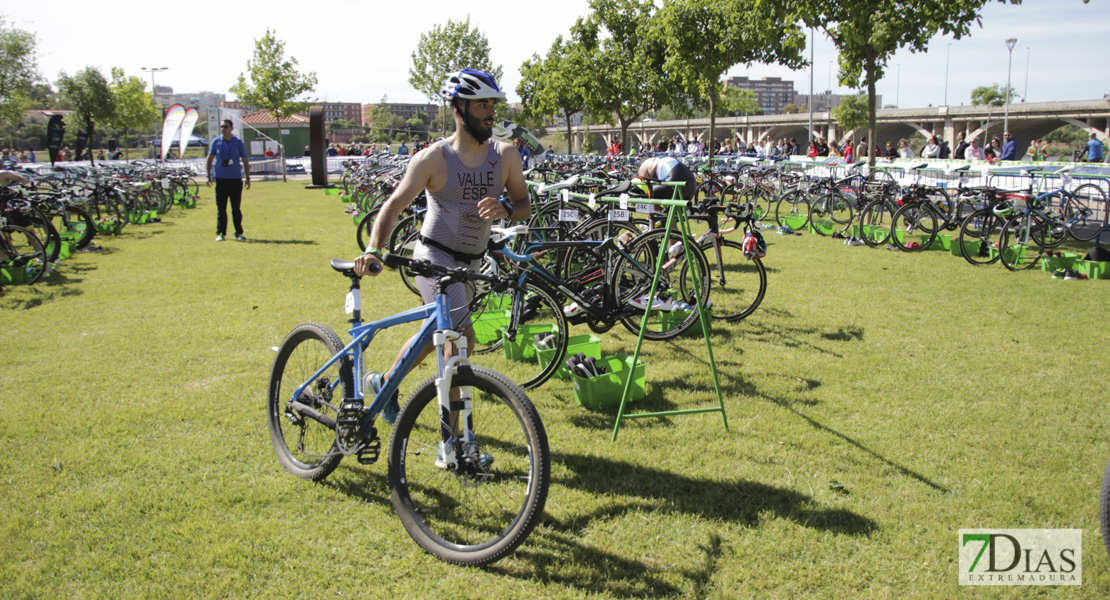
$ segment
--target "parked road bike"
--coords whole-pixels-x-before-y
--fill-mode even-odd
[[[462,565],[486,565],[514,551],[527,537],[542,515],[550,481],[550,458],[545,430],[538,413],[522,389],[500,373],[470,363],[465,336],[452,329],[446,290],[452,283],[478,281],[503,292],[513,283],[505,278],[438,266],[393,255],[384,256],[386,266],[407,269],[436,280],[437,292],[434,302],[368,323],[362,322],[360,280],[351,261],[332,259],[331,268],[351,280],[346,302],[353,341],[345,345],[333,330],[317,322],[297,326],[277,349],[269,387],[267,411],[271,441],[281,465],[292,474],[315,481],[325,479],[345,456],[356,456],[361,464],[375,463],[381,446],[375,420],[415,365],[421,348],[434,342],[437,373],[415,387],[396,418],[388,451],[388,478],[393,504],[407,532],[424,550],[445,561]],[[373,393],[373,375],[365,371],[363,358],[378,331],[421,319],[423,323],[412,346],[378,392]],[[455,343],[458,353],[447,359],[444,349],[448,341]],[[299,517],[303,507],[289,506]]]

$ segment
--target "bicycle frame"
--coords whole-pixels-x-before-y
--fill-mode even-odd
[[[418,334],[369,406],[369,414],[360,424],[356,434],[360,437],[367,433],[375,416],[398,389],[400,384],[415,365],[421,351],[429,342],[435,342],[437,362],[437,397],[444,410],[450,411],[451,403],[447,396],[456,366],[470,365],[466,352],[466,337],[450,328],[450,314],[447,294],[437,294],[434,302],[366,324],[361,323],[360,290],[355,286],[348,297],[349,312],[353,312],[352,327],[348,331],[354,339],[293,391],[292,401],[298,402],[302,393],[339,360],[350,356],[354,373],[352,397],[343,400],[364,400],[362,356],[377,332],[402,324],[425,319]],[[443,348],[446,341],[456,342],[458,354],[445,362]],[[465,402],[460,423],[470,428],[470,402]],[[331,382],[329,389],[333,391],[339,381]]]
[[[558,242],[534,242],[526,246],[525,254],[516,254],[505,247],[495,252],[519,264],[524,272],[518,277],[518,284],[522,287],[530,275],[534,274],[576,303],[594,318],[604,319],[610,316],[566,286],[563,281],[552,274],[534,260],[533,253],[542,250],[561,248],[599,248],[610,242],[611,238],[605,240],[597,241],[590,240]],[[650,278],[655,274],[642,265],[620,247],[614,244],[613,250],[628,260],[630,264]],[[510,322],[510,329],[514,330],[518,323],[519,314],[514,310]],[[619,313],[637,311],[634,307],[627,306]],[[514,307],[520,305],[514,301]],[[609,274],[605,277],[608,281]],[[519,289],[516,293],[522,293]]]

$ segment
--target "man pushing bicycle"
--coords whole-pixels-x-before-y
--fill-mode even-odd
[[[529,220],[531,207],[523,173],[520,153],[511,145],[490,139],[493,133],[495,104],[507,100],[493,77],[482,71],[464,69],[447,75],[441,93],[450,103],[457,130],[449,137],[439,140],[413,157],[401,183],[383,206],[375,223],[365,253],[354,260],[356,274],[376,276],[381,266],[381,248],[393,229],[401,212],[413,202],[422,190],[427,192],[428,210],[413,257],[443,266],[477,269],[488,245],[493,219]],[[447,288],[453,329],[465,334],[471,349],[475,344],[468,306],[472,292],[462,283],[456,283]],[[435,282],[428,278],[416,277],[423,303],[432,303],[436,294]],[[396,394],[383,411],[384,419],[392,425],[399,411]],[[392,373],[376,376],[371,381],[376,393]],[[394,369],[414,339],[410,339],[398,354]],[[433,349],[430,344],[421,350],[418,363]],[[456,354],[455,346],[447,344],[447,358]],[[499,200],[503,190],[507,190],[509,200]]]

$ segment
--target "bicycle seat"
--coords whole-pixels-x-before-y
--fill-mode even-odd
[[[580,177],[579,175],[575,175],[563,181],[550,184],[544,185],[537,189],[537,194],[545,194],[552,191],[573,188],[578,182]]]
[[[331,259],[329,263],[331,267],[334,270],[348,277],[358,277],[354,271],[354,262],[350,260],[338,259]]]

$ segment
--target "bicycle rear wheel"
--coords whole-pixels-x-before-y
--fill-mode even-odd
[[[646,233],[631,242],[627,251],[632,261],[620,255],[613,268],[612,294],[619,305],[645,306],[650,301],[655,306],[655,300],[648,297],[651,288],[655,265],[661,244],[666,244],[669,249],[681,238],[680,234],[673,234],[664,240],[664,230],[658,229]],[[695,289],[700,290],[697,296],[706,302],[710,296],[710,283],[708,261],[695,239],[687,237],[689,252],[683,251],[666,261],[661,272],[656,294],[656,299],[668,298],[673,303],[685,302],[695,304]],[[645,339],[664,340],[676,337],[698,322],[700,312],[696,309],[683,312],[676,311],[652,310],[648,315],[648,324],[645,330]],[[644,316],[644,308],[639,308],[621,319],[621,323],[633,334],[639,334]],[[698,270],[701,287],[696,286],[691,265]]]
[[[562,364],[568,343],[569,329],[558,293],[544,285],[528,282],[521,287],[514,287],[501,296],[491,294],[472,303],[471,318],[476,340],[475,354],[482,354],[481,363],[500,373],[525,389],[534,389],[550,379]],[[545,337],[553,333],[554,339],[550,349],[546,351],[542,362],[534,345],[536,335]],[[511,329],[514,340],[505,339]],[[513,314],[517,315],[514,327],[512,323]]]
[[[344,346],[333,330],[319,323],[305,323],[294,329],[285,339],[279,349],[272,368],[267,403],[267,414],[272,445],[279,461],[285,469],[296,476],[314,481],[321,481],[338,466],[342,458],[337,448],[334,427],[338,409],[343,399],[353,393],[353,371],[350,359],[346,357],[338,361],[301,393],[299,404],[321,416],[317,419],[306,416],[307,410],[291,405],[294,391]]]
[[[759,306],[765,295],[767,284],[766,270],[759,259],[748,260],[744,255],[742,244],[729,240],[721,239],[719,247],[715,247],[712,240],[705,241],[701,247],[708,262],[711,294],[713,299],[712,314],[713,318],[731,322],[738,321],[753,313]]]
[[[0,267],[10,270],[23,270],[23,283],[29,285],[38,281],[46,271],[47,259],[42,242],[32,231],[13,225],[8,225],[2,228],[2,234],[6,240],[5,247],[0,247]]]
[[[457,437],[457,431],[447,431],[459,462],[456,470],[438,466],[445,427],[450,427],[455,414],[444,415],[437,400],[434,376],[420,384],[402,407],[390,441],[388,477],[394,507],[407,532],[424,550],[442,560],[458,565],[477,566],[492,563],[517,549],[541,518],[550,482],[548,441],[540,417],[523,390],[495,371],[475,366],[459,366],[451,381],[451,393],[471,405],[472,441]]]
[[[1063,217],[1065,221],[1069,222],[1068,233],[1078,241],[1089,241],[1094,239],[1105,230],[1107,223],[1108,204],[1106,191],[1094,184],[1084,184],[1076,188],[1073,192],[1065,207]]]

